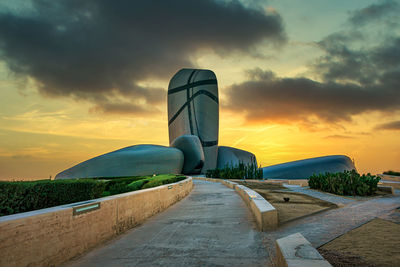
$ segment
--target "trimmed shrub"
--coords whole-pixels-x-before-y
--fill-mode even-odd
[[[184,180],[187,176],[169,174],[169,175],[125,177],[114,178],[107,180],[103,178],[60,180],[46,180],[23,182],[0,182],[0,216],[8,215],[66,204],[98,198],[152,187]]]
[[[210,178],[233,179],[262,179],[263,177],[263,173],[261,167],[262,166],[258,167],[255,162],[253,162],[249,164],[245,164],[241,162],[237,165],[232,165],[228,164],[222,169],[207,170],[206,175],[206,177]]]
[[[129,187],[131,191],[139,190],[142,189],[143,185],[149,182],[150,180],[150,178],[146,179],[144,179],[136,181],[133,182],[128,185],[128,189]]]
[[[316,175],[315,174],[310,177],[308,182],[311,189],[318,189],[323,191],[332,193],[340,195],[357,195],[361,196],[372,195],[377,189],[377,185],[380,179],[379,177],[370,174],[366,174],[360,175],[354,170],[350,171],[347,171],[335,173],[328,173]]]
[[[57,180],[59,181],[44,180],[32,182],[0,182],[0,216],[46,208],[59,205],[88,200],[101,197],[106,185],[105,183],[83,178],[82,180]]]
[[[108,195],[113,195],[128,192],[133,190],[128,187],[128,185],[135,181],[141,180],[149,177],[147,176],[137,176],[135,177],[127,177],[113,178],[109,180],[103,180],[106,184],[105,191],[110,193]],[[103,196],[107,196],[106,192]]]
[[[159,176],[155,176],[148,182],[142,187],[142,189],[154,187],[166,184],[173,183],[183,180],[187,177],[186,176],[164,175],[157,175]]]

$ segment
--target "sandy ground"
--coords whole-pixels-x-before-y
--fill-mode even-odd
[[[334,204],[321,200],[299,193],[289,191],[281,185],[276,183],[272,183],[243,181],[237,180],[237,182],[250,188],[257,192],[266,199],[277,209],[278,213],[278,219],[280,224],[305,216],[313,214],[317,212],[336,207]],[[290,197],[289,202],[285,202],[283,198]]]
[[[278,211],[278,216],[279,224],[281,224],[298,218],[316,213],[325,210],[336,207],[334,204],[321,200],[305,195],[299,193],[291,192],[282,192],[272,191],[260,189],[255,189],[258,193],[268,200]],[[283,198],[287,198],[285,197],[289,197],[289,201],[285,202]]]
[[[253,181],[255,182],[249,181],[235,180],[231,180],[252,189],[256,189],[275,190],[284,190],[287,188],[283,187],[280,183],[275,183],[259,182]]]
[[[400,266],[400,255],[399,251],[400,243],[400,225],[389,221],[377,218],[357,228],[352,230],[328,243],[318,249],[323,256],[334,266],[361,266],[365,267],[370,266]]]

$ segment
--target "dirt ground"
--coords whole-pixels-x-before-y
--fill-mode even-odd
[[[286,188],[284,187],[279,183],[258,182],[247,181],[237,180],[231,180],[233,181],[252,189],[256,189],[275,190],[285,190]]]
[[[400,224],[377,218],[343,235],[324,245],[318,249],[322,256],[330,262],[334,266],[361,266],[365,267],[374,266],[400,266],[400,255],[399,251],[400,243]]]
[[[254,190],[267,200],[277,209],[278,213],[278,220],[280,224],[305,216],[310,215],[317,212],[336,207],[334,204],[321,200],[305,195],[287,190],[286,188],[279,184],[268,183],[262,182],[251,182],[235,181],[241,184]],[[284,198],[289,197],[289,201],[285,203]]]
[[[331,203],[298,193],[292,192],[283,192],[271,191],[259,189],[255,189],[258,193],[266,199],[277,209],[278,213],[278,218],[279,224],[281,224],[298,218],[316,213],[325,210],[336,207],[336,205]],[[288,202],[283,201],[286,197],[290,198]]]

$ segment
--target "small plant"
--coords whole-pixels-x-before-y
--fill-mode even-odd
[[[241,162],[237,165],[233,165],[229,164],[224,167],[223,169],[219,169],[209,170],[206,173],[206,177],[211,178],[234,179],[262,179],[263,177],[263,173],[261,167],[262,166],[258,167],[254,159],[252,162],[248,164],[243,164],[245,163]]]
[[[309,179],[309,184],[310,188],[315,189],[319,189],[323,191],[332,193],[340,195],[358,195],[362,196],[371,195],[377,190],[377,185],[380,179],[379,177],[370,174],[366,174],[360,175],[354,170],[350,171],[347,171],[335,173],[328,173],[316,175],[312,175]]]

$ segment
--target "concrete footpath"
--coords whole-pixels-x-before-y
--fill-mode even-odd
[[[238,194],[233,190],[218,183],[194,180],[195,187],[190,195],[165,211],[149,219],[141,226],[135,228],[115,239],[79,258],[66,263],[65,266],[209,266],[265,266],[269,261],[269,255],[263,243],[264,234],[256,230],[256,226],[252,215]]]
[[[269,232],[264,236],[264,243],[269,253],[272,263],[274,260],[276,251],[274,241],[280,238],[296,233],[300,233],[316,248],[324,244],[373,219],[378,217],[398,223],[400,222],[399,212],[397,210],[400,206],[400,195],[372,198],[362,201],[354,201],[341,208],[333,209],[311,216],[306,217],[283,224],[277,230]],[[331,196],[326,194],[328,198]]]

